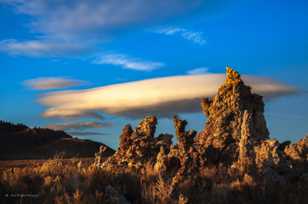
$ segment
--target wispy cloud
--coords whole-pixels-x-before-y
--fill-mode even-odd
[[[34,17],[34,20],[32,24],[32,29],[46,33],[63,36],[70,36],[87,32],[96,32],[100,30],[107,31],[113,29],[119,28],[124,26],[137,24],[151,21],[176,15],[201,5],[203,1],[197,0],[188,1],[168,0],[147,1],[133,0],[124,1],[120,0],[107,0],[103,1],[99,0],[90,0],[86,1],[82,0],[70,1],[29,0],[25,1],[17,0],[6,0],[1,2],[7,3],[15,7],[18,13],[29,15]],[[77,17],[79,21],[75,21]]]
[[[49,111],[52,116],[50,116],[51,117],[62,118],[66,119],[81,118],[94,118],[99,120],[103,120],[104,118],[104,116],[102,115],[100,110],[93,108],[91,108],[87,110],[80,110],[80,109],[75,107],[73,108],[65,107],[67,108],[63,109],[60,113],[57,109],[51,108],[50,107]],[[45,117],[50,117],[47,115],[44,112],[43,116]]]
[[[0,51],[8,53],[13,55],[34,56],[36,57],[41,56],[56,56],[68,53],[72,53],[79,52],[84,49],[86,49],[81,43],[75,44],[77,43],[71,43],[59,41],[41,40],[18,41],[14,39],[9,39],[11,40],[6,40],[0,41]]]
[[[71,79],[67,78],[57,77],[39,77],[41,78],[37,78],[24,81],[24,85],[32,89],[37,90],[43,90],[58,89],[81,85],[86,83],[84,81]]]
[[[184,28],[174,27],[166,27],[168,28],[163,28],[154,30],[155,33],[162,34],[168,36],[179,36],[186,40],[187,40],[199,45],[203,45],[207,42],[204,36],[204,33],[202,32],[198,32],[189,30]]]
[[[147,114],[153,114],[164,117],[169,117],[176,113],[195,112],[200,111],[200,98],[213,96],[225,79],[225,74],[208,74],[204,75],[190,75],[170,77],[152,79],[112,85],[90,89],[74,91],[56,92],[47,94],[40,99],[40,102],[48,107],[44,114],[45,117],[55,117],[64,116],[72,112],[76,115],[82,115],[86,112],[93,111],[99,111],[110,114],[131,117],[141,117]],[[282,95],[287,95],[296,92],[294,88],[271,80],[257,77],[243,76],[243,80],[252,87],[253,91],[266,97],[274,97]]]
[[[199,7],[206,1],[200,0],[183,1],[173,0],[161,0],[151,1],[129,0],[124,1],[120,0],[87,0],[61,1],[39,0],[0,0],[0,4],[5,4],[14,8],[17,14],[27,15],[31,20],[28,27],[36,35],[31,41],[25,42],[13,42],[9,43],[5,50],[12,54],[23,54],[32,53],[34,57],[39,54],[48,54],[65,50],[68,51],[77,51],[76,49],[87,45],[90,46],[95,46],[95,43],[88,45],[89,39],[101,42],[113,36],[114,32],[130,26],[134,26],[157,21],[164,19],[190,11],[195,8]],[[62,43],[68,40],[72,42],[71,46],[83,44],[81,47],[66,47],[70,45],[62,46]],[[38,39],[39,36],[45,36],[45,40]],[[187,38],[191,38],[189,35]]]
[[[204,74],[208,73],[209,69],[206,67],[197,67],[199,68],[195,68],[187,71],[187,74],[191,75]]]
[[[67,133],[74,136],[82,136],[80,137],[85,136],[100,136],[111,135],[108,133],[101,132],[87,131],[71,131],[67,132]]]
[[[47,128],[57,130],[80,130],[92,128],[96,128],[111,127],[112,125],[112,123],[110,122],[77,122],[79,123],[74,123],[56,124],[51,124],[47,126]]]
[[[129,57],[125,55],[121,54],[106,54],[94,60],[93,63],[98,64],[109,64],[117,66],[120,66],[125,69],[128,69],[140,71],[151,71],[160,68],[164,66],[164,64],[160,62],[146,61],[136,58]]]

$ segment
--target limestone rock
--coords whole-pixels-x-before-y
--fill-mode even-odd
[[[249,162],[245,160],[247,154],[252,154],[247,151],[253,144],[259,141],[267,139],[269,135],[264,116],[264,104],[261,96],[252,93],[251,88],[245,85],[240,76],[240,74],[229,67],[226,68],[226,79],[224,84],[219,89],[217,95],[210,99],[203,99],[201,104],[203,112],[208,116],[208,120],[205,125],[205,129],[199,133],[196,141],[200,147],[200,152],[208,156],[208,160],[212,163],[225,163],[225,165],[231,165],[240,157],[239,162],[243,164]]]
[[[255,187],[259,185],[263,189],[270,188],[276,184],[285,185],[291,177],[293,182],[299,182],[298,178],[307,178],[305,171],[308,167],[308,136],[294,144],[282,143],[274,139],[270,139],[264,115],[264,105],[262,96],[253,93],[250,87],[244,84],[239,73],[227,66],[226,73],[226,79],[214,97],[201,100],[201,109],[208,118],[203,130],[197,134],[194,130],[186,130],[187,122],[174,115],[173,121],[177,139],[176,143],[172,145],[172,135],[166,134],[155,135],[157,120],[156,116],[146,116],[139,124],[135,130],[130,125],[126,125],[123,129],[118,150],[114,155],[102,163],[99,159],[99,152],[97,162],[100,167],[114,170],[123,169],[144,175],[149,171],[152,179],[153,174],[159,178],[164,187],[168,186],[168,195],[179,203],[195,203],[196,192],[210,192],[210,188],[228,179],[238,179],[229,185],[240,187],[244,185]]]
[[[253,151],[253,147],[254,143],[253,138],[251,138],[251,130],[252,126],[251,115],[245,110],[243,115],[243,119],[241,129],[241,137],[239,143],[239,154],[238,163],[240,171],[244,173],[249,172],[250,172],[253,167],[253,160],[255,156]]]
[[[209,108],[211,104],[212,100],[211,102],[210,98],[202,98],[201,101],[201,108],[204,114],[208,117],[209,115]]]
[[[120,137],[120,140],[119,149],[124,149],[129,146],[129,145],[131,142],[131,136],[133,132],[133,130],[131,126],[129,125],[127,125],[123,128],[122,133]]]
[[[226,82],[218,89],[218,94],[211,99],[211,102],[208,108],[208,114],[209,118],[206,124],[205,129],[199,137],[199,139],[202,144],[206,144],[208,140],[214,140],[223,138],[224,142],[218,142],[218,148],[223,148],[227,145],[226,141],[239,141],[240,139],[243,116],[245,109],[251,116],[252,124],[251,133],[255,139],[267,139],[269,134],[263,113],[264,111],[264,104],[261,96],[252,93],[251,88],[245,85],[237,72],[228,67],[227,68]]]
[[[282,158],[281,153],[283,153],[279,151],[279,143],[277,140],[271,139],[270,139],[263,141],[261,144],[255,147],[256,157],[256,161],[257,168],[261,169],[270,168],[268,167],[273,168],[279,166],[280,163]]]
[[[292,165],[292,167],[296,169],[297,171],[301,172],[305,171],[308,167],[308,136],[307,136],[300,140],[296,143],[288,145],[284,148],[284,152],[286,156],[290,161]]]
[[[188,148],[192,146],[194,139],[194,138],[196,135],[196,131],[192,130],[189,130],[188,133],[185,129],[187,124],[187,121],[186,120],[182,120],[177,117],[179,116],[174,116],[173,121],[174,121],[174,125],[176,130],[176,134],[178,141],[178,145],[180,149],[184,150],[188,150]]]
[[[113,168],[124,167],[128,167],[132,169],[140,170],[147,162],[154,162],[158,154],[162,148],[168,152],[171,144],[172,136],[166,134],[162,134],[154,138],[156,129],[157,122],[157,118],[154,116],[146,116],[139,124],[137,128],[134,131],[131,126],[127,125],[123,128],[122,133],[120,137],[120,142],[119,147],[116,153],[102,164],[103,167]]]
[[[144,136],[148,137],[153,138],[156,130],[157,120],[158,119],[154,116],[147,116],[141,121],[139,125],[136,129],[136,134],[139,136]]]
[[[308,160],[308,136],[307,136],[302,139],[298,141],[299,142],[287,146],[284,150],[285,154],[291,159],[295,161],[304,160]]]

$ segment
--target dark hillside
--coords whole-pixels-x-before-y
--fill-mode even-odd
[[[30,128],[22,124],[14,124],[4,121],[0,121],[0,135],[1,139],[0,148],[0,160],[13,159],[44,159],[52,157],[57,154],[63,154],[64,157],[91,157],[99,148],[102,144],[101,143],[88,140],[83,140],[74,138],[63,131],[58,131],[45,128]],[[106,153],[107,156],[113,154],[113,150],[108,147],[108,151]]]

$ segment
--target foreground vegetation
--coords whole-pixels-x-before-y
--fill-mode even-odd
[[[125,170],[109,171],[98,168],[91,164],[90,160],[85,161],[76,159],[66,160],[55,158],[44,162],[23,167],[2,169],[1,172],[0,183],[1,203],[108,203],[112,204],[119,203],[188,203],[184,193],[180,195],[178,199],[171,199],[170,192],[171,194],[170,184],[167,179],[162,177],[162,175],[155,173],[153,166],[149,164],[145,167],[145,171],[138,175]],[[187,181],[183,184],[182,188],[187,192],[191,191],[195,201],[202,200],[208,203],[248,203],[287,203],[305,203],[308,199],[308,195],[304,192],[308,192],[308,179],[303,177],[301,181],[296,181],[296,184],[271,183],[261,187],[255,184],[251,178],[247,175],[241,178],[236,177],[234,173],[222,168],[213,168],[209,169],[204,169],[202,178],[200,178],[199,184]]]
[[[42,162],[31,162],[31,165],[24,167],[11,168],[1,169],[0,185],[1,203],[9,203],[13,202],[20,203],[122,203],[121,200],[115,200],[120,197],[117,190],[121,192],[127,191],[127,189],[133,190],[135,180],[130,180],[132,176],[126,176],[124,172],[115,174],[110,172],[99,170],[95,167],[90,165],[89,159],[85,161],[77,159],[65,160],[61,158],[55,158]]]

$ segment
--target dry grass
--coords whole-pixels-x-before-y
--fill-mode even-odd
[[[0,203],[108,203],[112,204],[119,203],[168,203],[172,204],[179,203],[183,204],[190,203],[210,203],[214,204],[235,203],[243,204],[250,203],[305,203],[308,198],[305,192],[308,192],[307,180],[301,180],[291,184],[268,184],[264,186],[258,186],[248,174],[243,177],[234,177],[227,171],[223,170],[219,171],[215,168],[204,169],[204,174],[201,178],[194,180],[187,179],[182,181],[179,186],[173,186],[171,179],[155,173],[151,164],[146,165],[144,172],[138,175],[131,173],[125,169],[121,169],[110,171],[99,169],[91,165],[91,160],[81,160],[77,159],[65,160],[58,158],[35,162],[29,162],[29,166],[15,167],[11,164],[6,167],[2,166],[0,173]]]
[[[138,201],[139,189],[136,177],[123,171],[115,172],[107,172],[92,166],[89,159],[82,160],[76,159],[69,159],[55,158],[48,160],[35,162],[31,161],[25,166],[25,162],[6,162],[5,166],[1,165],[0,180],[0,203],[87,203],[123,203],[128,200],[134,200]],[[23,163],[22,167],[19,163]]]

